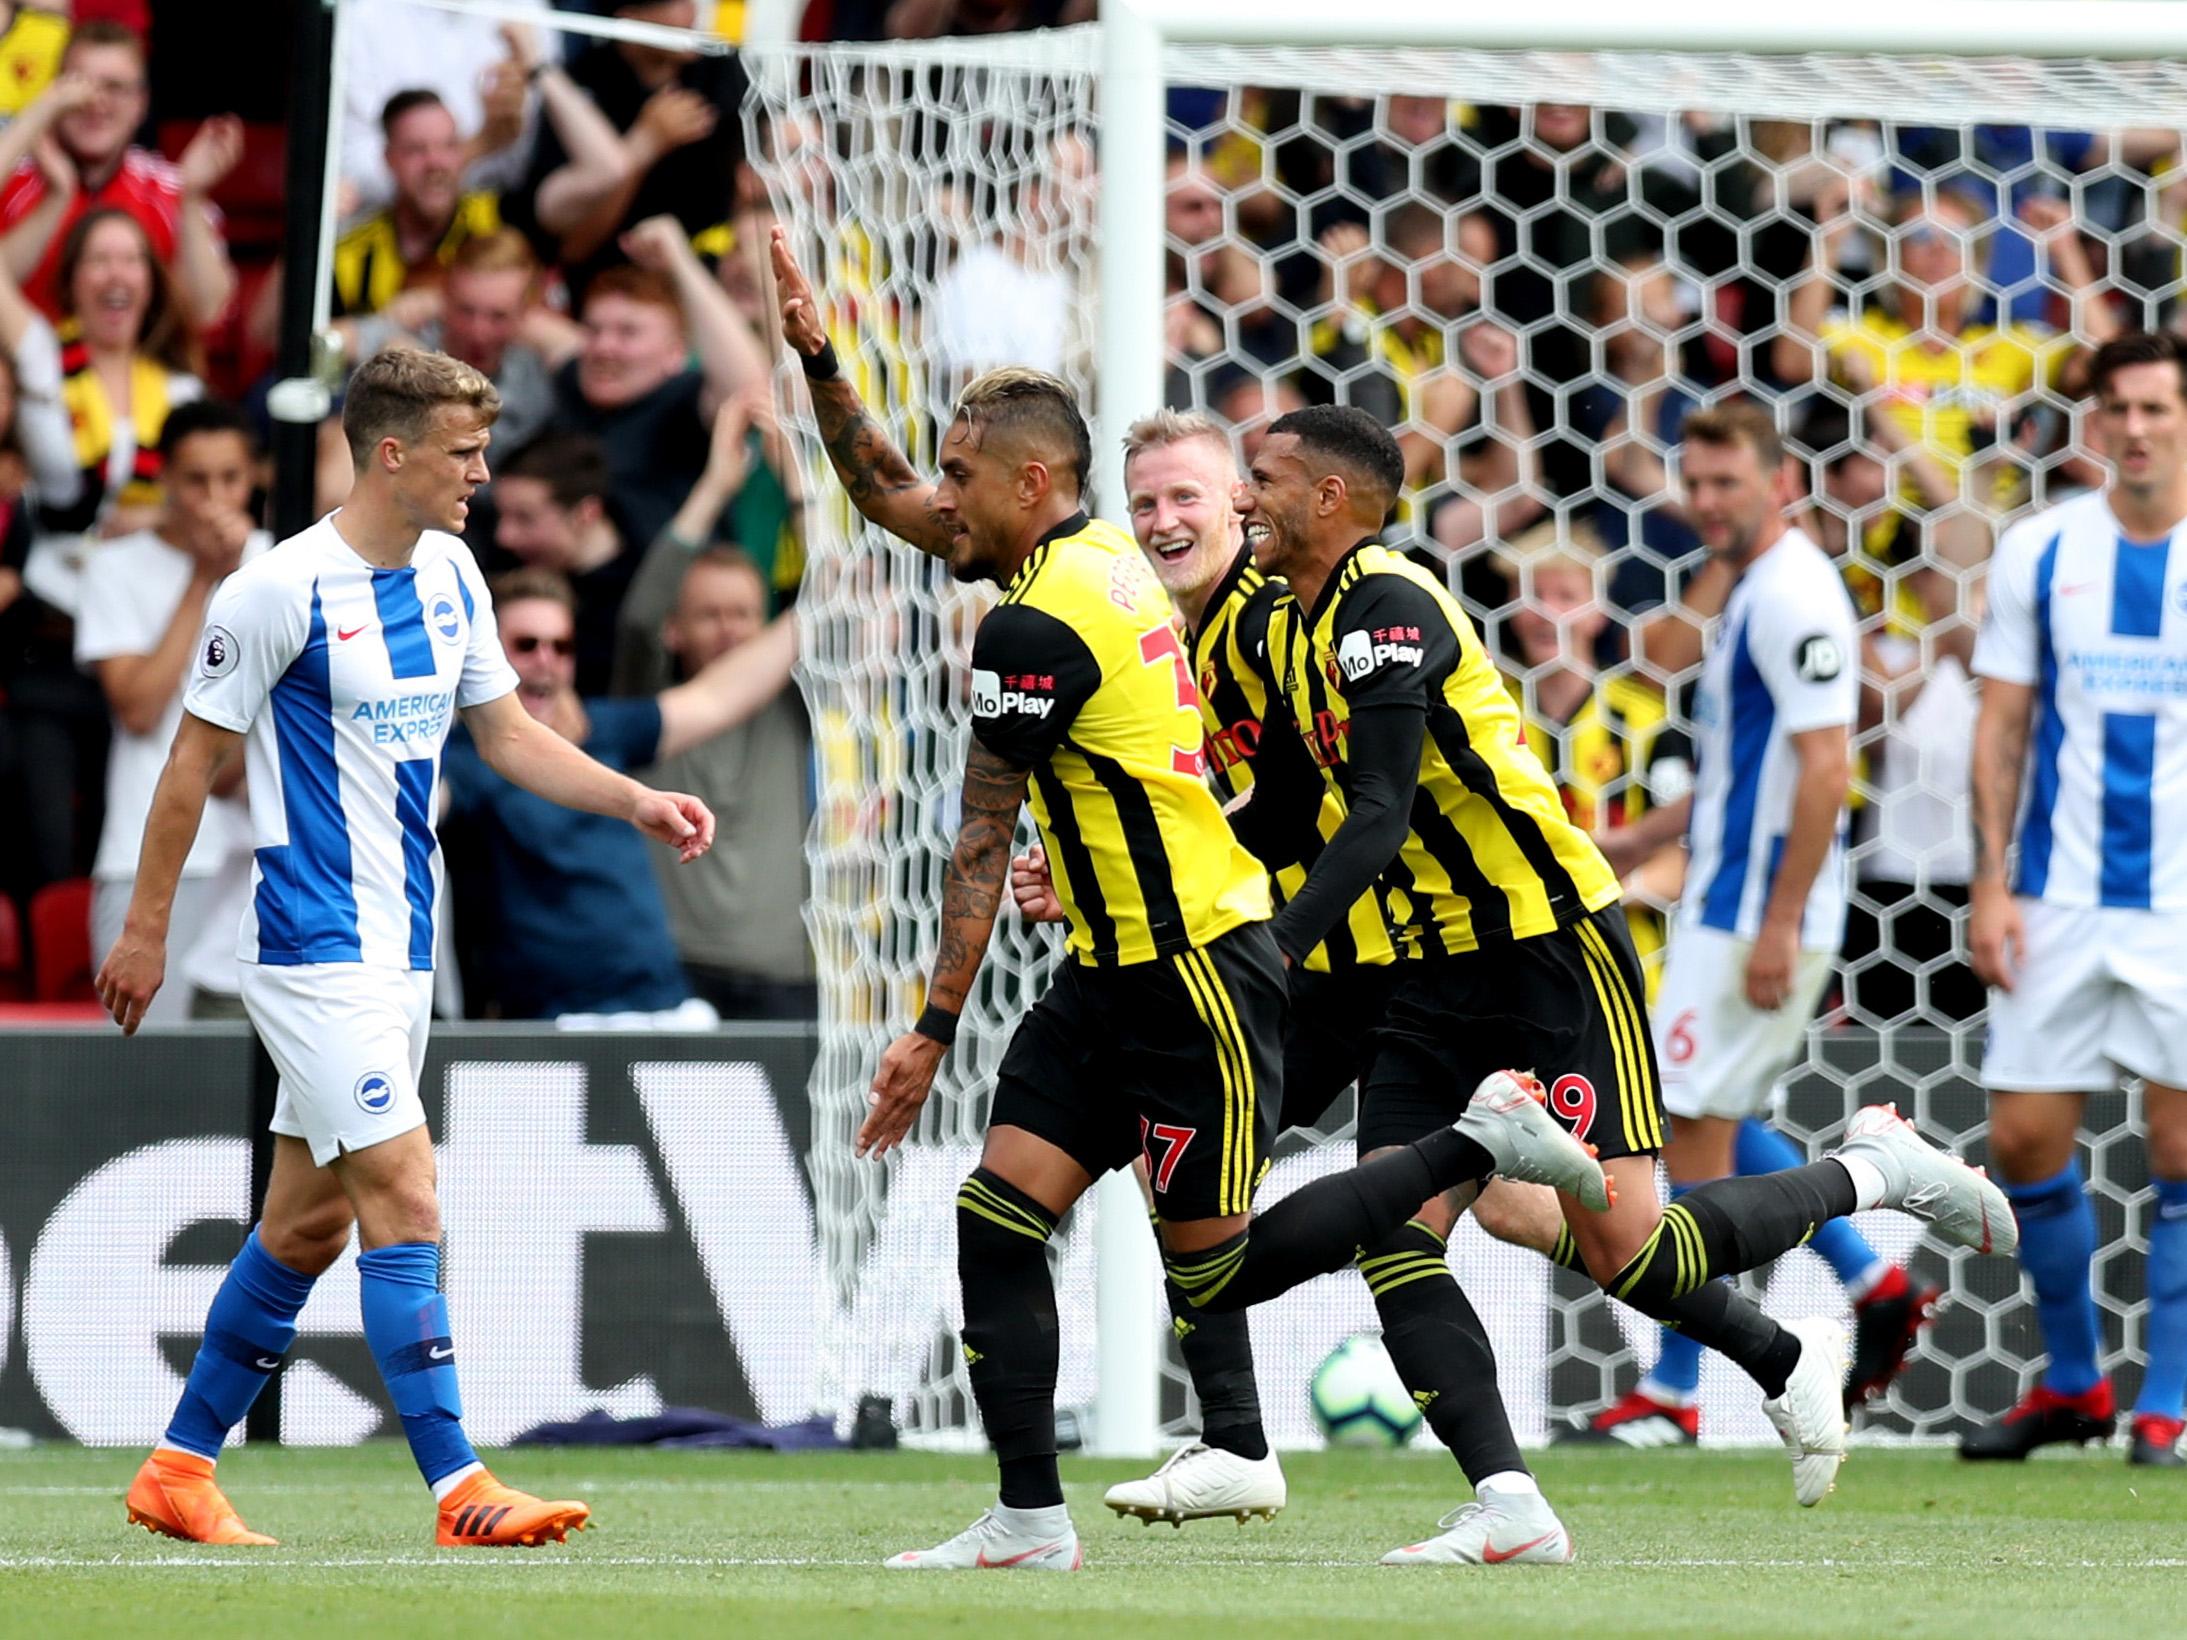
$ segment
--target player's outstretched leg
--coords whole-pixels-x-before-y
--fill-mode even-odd
[[[1058,1317],[1046,1252],[1058,1215],[983,1164],[966,1179],[957,1198],[958,1265],[964,1316],[961,1346],[976,1401],[1000,1470],[999,1501],[964,1531],[934,1547],[900,1553],[884,1563],[892,1569],[920,1571],[979,1569],[1073,1571],[1082,1564],[1082,1549],[1063,1498],[1057,1467],[1054,1399],[1059,1367]]]
[[[1164,1280],[1173,1329],[1201,1411],[1201,1435],[1183,1445],[1151,1475],[1110,1486],[1103,1503],[1118,1514],[1180,1526],[1190,1519],[1272,1519],[1287,1503],[1287,1485],[1279,1461],[1268,1445],[1261,1419],[1248,1318],[1244,1312],[1197,1312],[1173,1281]]]
[[[1526,1072],[1497,1071],[1482,1080],[1457,1124],[1298,1189],[1237,1232],[1214,1245],[1184,1252],[1164,1248],[1167,1271],[1196,1310],[1243,1310],[1344,1265],[1360,1248],[1380,1243],[1417,1211],[1420,1203],[1458,1185],[1478,1182],[1493,1175],[1560,1189],[1594,1210],[1608,1207],[1611,1192],[1599,1162],[1546,1112],[1542,1086]]]
[[[1572,1540],[1521,1457],[1499,1391],[1494,1353],[1481,1320],[1449,1270],[1445,1235],[1417,1217],[1356,1260],[1374,1298],[1390,1358],[1434,1433],[1450,1449],[1475,1491],[1475,1500],[1441,1518],[1438,1535],[1396,1549],[1382,1559],[1385,1565],[1564,1563],[1573,1559]]]
[[[243,1418],[294,1341],[297,1317],[316,1279],[273,1258],[255,1225],[215,1295],[198,1352],[168,1430],[135,1476],[125,1501],[129,1520],[151,1531],[182,1540],[224,1545],[273,1545],[276,1539],[248,1530],[214,1480],[215,1465],[227,1434]]]

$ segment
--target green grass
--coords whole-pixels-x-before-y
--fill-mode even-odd
[[[889,1552],[938,1540],[966,1524],[993,1494],[984,1460],[911,1454],[515,1453],[496,1458],[497,1470],[526,1489],[589,1499],[599,1526],[569,1546],[530,1552],[434,1551],[425,1495],[399,1445],[332,1451],[240,1450],[221,1466],[227,1488],[248,1522],[285,1540],[280,1550],[195,1550],[124,1527],[120,1499],[138,1455],[53,1448],[0,1456],[0,1632],[49,1639],[83,1633],[264,1635],[431,1634],[802,1636],[1066,1636],[1157,1633],[1191,1639],[1423,1634],[1714,1637],[2023,1636],[2164,1631],[2178,1622],[2187,1563],[2187,1475],[2128,1470],[2116,1454],[2057,1457],[2022,1467],[1973,1467],[1934,1451],[1857,1451],[1834,1497],[1812,1513],[1793,1507],[1784,1460],[1767,1454],[1550,1452],[1538,1468],[1581,1550],[1568,1569],[1377,1569],[1380,1552],[1425,1534],[1463,1493],[1446,1459],[1339,1454],[1290,1459],[1291,1506],[1272,1526],[1206,1522],[1181,1530],[1116,1521],[1099,1504],[1100,1488],[1138,1466],[1070,1460],[1064,1472],[1088,1561],[1079,1576],[885,1573],[876,1563]]]

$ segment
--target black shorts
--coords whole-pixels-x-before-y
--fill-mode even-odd
[[[1154,961],[1110,969],[1062,963],[1048,992],[1024,1015],[1003,1056],[988,1123],[1022,1128],[1060,1148],[1096,1178],[1145,1154],[1158,1216],[1184,1222],[1245,1213],[1267,1167],[1282,1104],[1286,982],[1282,957],[1265,923],[1234,929],[1204,947]]]
[[[1402,972],[1402,964],[1345,967],[1332,972],[1293,969],[1290,974],[1290,1011],[1283,1047],[1283,1102],[1281,1125],[1285,1130],[1316,1126],[1339,1096],[1356,1082],[1364,1083],[1372,1064],[1374,1035]]]
[[[1656,1059],[1644,1006],[1644,978],[1620,908],[1612,906],[1550,933],[1465,953],[1410,962],[1385,1013],[1371,1074],[1361,1097],[1360,1152],[1408,1143],[1456,1120],[1480,1080],[1497,1069],[1531,1070],[1546,1085],[1551,1111],[1604,1159],[1660,1151],[1665,1130]]]

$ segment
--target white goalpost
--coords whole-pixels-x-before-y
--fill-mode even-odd
[[[1439,548],[1494,645],[1513,607],[1472,598],[1467,566],[1505,546],[1504,515],[1564,519],[1591,500],[1542,476],[1560,458],[1603,479],[1608,451],[1665,452],[1653,426],[1589,432],[1574,407],[1618,338],[1644,328],[1664,360],[1632,392],[1786,392],[1763,364],[1806,273],[1768,263],[1759,235],[1799,219],[1820,177],[1858,192],[1905,165],[1910,131],[1944,130],[2008,211],[2027,191],[2102,214],[2100,290],[2151,319],[2179,297],[2180,222],[2159,177],[2110,159],[2081,168],[2041,134],[2175,127],[2187,119],[2187,11],[2138,3],[1847,3],[1794,16],[1746,6],[1576,3],[1510,11],[1424,4],[1106,0],[1098,28],[998,39],[751,51],[750,148],[873,410],[921,462],[965,372],[992,363],[961,319],[968,294],[1017,292],[990,330],[1045,349],[1095,412],[1098,503],[1118,515],[1120,428],[1158,403],[1362,391],[1391,318],[1420,312],[1405,344],[1474,405],[1462,430],[1431,426],[1406,377],[1394,396],[1408,425],[1444,442],[1415,514],[1462,501],[1489,520],[1471,542]],[[916,1013],[961,764],[963,666],[982,600],[861,524],[823,480],[811,551],[843,565],[807,595],[803,672],[823,757],[810,920],[825,978],[811,1168],[823,1248],[821,1405],[885,1394],[913,1439],[975,1441],[977,1420],[956,1358],[950,1195],[977,1150],[988,1080],[1012,1022],[1054,961],[1045,940],[1006,917],[942,1085],[901,1158],[879,1168],[848,1151],[878,1048]],[[1146,1454],[1192,1413],[1162,1339],[1158,1267],[1137,1194],[1116,1176],[1058,1237],[1066,1406],[1089,1411],[1092,1450]],[[1600,1401],[1649,1332],[1547,1267],[1464,1229],[1453,1254],[1492,1331],[1521,1438],[1540,1440],[1554,1412]],[[1890,955],[1925,999],[1888,1018],[1841,1008],[1791,1087],[1791,1131],[1826,1139],[1858,1102],[1895,1095],[1933,1131],[1978,1143],[1982,1114],[1970,1028],[1927,1003],[1930,964]],[[1952,1301],[1921,1362],[1876,1416],[1879,1433],[1928,1438],[2006,1401],[2037,1347],[2013,1270],[1922,1252]],[[2078,450],[2019,449],[2019,418],[2070,413],[2060,378],[2041,374],[1974,406],[1996,446],[1949,462],[1958,492],[1940,508],[1907,506],[1899,559],[1878,558],[1876,632],[1935,557],[1924,544],[1937,516],[1969,516],[1987,532],[2056,491]],[[1472,212],[1520,226],[1476,284],[1537,275],[1555,292],[1546,310],[1515,325],[1516,383],[1475,369],[1450,312],[1426,312],[1424,273],[1389,238],[1400,211],[1423,203],[1451,227]],[[1322,1350],[1373,1319],[1356,1280],[1338,1275],[1255,1312],[1268,1422],[1280,1445],[1311,1438],[1298,1385]],[[1444,105],[1422,147],[1456,150],[1476,192],[1455,201],[1411,173],[1389,194],[1359,183],[1358,155],[1403,146],[1421,98]],[[1553,264],[1524,231],[1541,211],[1571,209],[1582,161],[1610,201],[1577,261]],[[1834,307],[1881,299],[1905,228],[1861,205],[1866,260],[1830,270]],[[1527,119],[1499,148],[1468,118],[1479,109],[1552,103],[1592,110],[1582,146],[1548,152]],[[2132,1252],[2145,1193],[2127,1160],[2099,1148],[2092,1170],[2116,1244]],[[1671,316],[1625,321],[1577,307],[1642,263],[1670,285]],[[1803,1252],[1778,1262],[1766,1296],[1787,1314],[1843,1305],[1820,1263]],[[1843,503],[1821,481],[1852,434],[1814,460],[1816,503],[1862,551],[1896,501]],[[1716,1440],[1765,1437],[1758,1412],[1712,1367],[1702,1389]],[[1608,540],[1597,589],[1653,552],[1643,531],[1664,500],[1630,494],[1631,535]],[[2139,1277],[2105,1266],[2116,1362],[2136,1355]],[[1340,282],[1361,259],[1395,267],[1393,308],[1357,313]],[[1499,164],[1521,149],[1542,157],[1547,205],[1502,197]],[[1358,206],[1362,240],[1340,258],[1317,248],[1321,208]],[[1268,1187],[1279,1192],[1349,1156],[1292,1144]],[[2035,128],[2024,163],[1979,158],[1979,127]],[[1219,226],[1187,239],[1164,203],[1204,187]],[[1630,116],[1667,132],[1662,158],[1633,159],[1611,125]],[[2069,278],[2040,245],[2023,295],[2072,297]],[[1272,314],[1303,338],[1295,359],[1240,340]],[[1864,738],[1870,804],[1898,722],[1889,716]],[[2004,227],[1955,228],[1982,281]],[[1864,1226],[1887,1257],[1914,1251],[1913,1227],[1886,1217]],[[1561,325],[1591,376],[1559,375],[1540,350]],[[1685,245],[1701,229],[1733,246],[1728,267],[1702,266]],[[1679,167],[1680,215],[1649,195],[1654,166]],[[1720,380],[1687,381],[1679,350],[1716,350]],[[1318,143],[1321,184],[1309,190],[1285,166]],[[1217,111],[1196,125],[1171,114],[1180,86]],[[1840,381],[1846,416],[1885,415]],[[1330,267],[1319,292],[1296,281],[1317,254]],[[1934,663],[1935,634],[1908,629],[1922,666]],[[981,286],[972,274],[1001,257],[1010,282]],[[1917,169],[1912,194],[1931,203],[1944,183]],[[1749,294],[1736,326],[1722,300],[1734,283]],[[1958,561],[1940,570],[1965,593],[1976,577]],[[794,372],[783,373],[784,403],[803,414]],[[1729,203],[1733,173],[1760,215]],[[1196,353],[1194,313],[1217,344]]]

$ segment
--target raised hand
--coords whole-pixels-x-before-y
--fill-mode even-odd
[[[206,196],[223,181],[241,159],[244,146],[244,129],[242,121],[234,115],[216,115],[204,121],[184,149],[177,163],[184,193],[194,197]]]
[[[828,339],[810,283],[790,251],[787,231],[779,225],[770,232],[770,253],[776,284],[781,324],[784,338],[793,349],[808,356],[818,355],[827,345]]]

